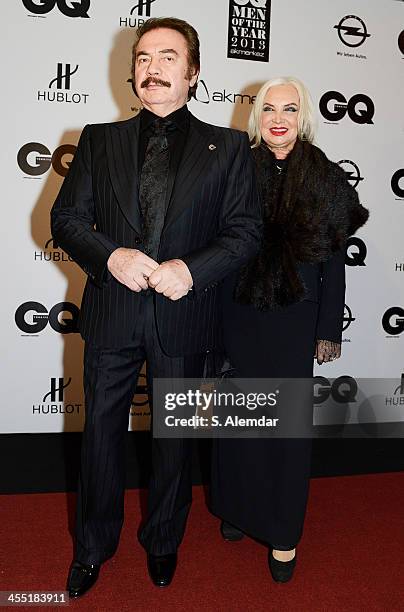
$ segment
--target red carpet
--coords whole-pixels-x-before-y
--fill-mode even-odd
[[[298,612],[404,611],[404,473],[383,474],[312,480],[309,506],[304,537],[298,549],[299,558],[294,579],[289,584],[277,584],[272,581],[266,566],[266,548],[248,538],[236,543],[226,543],[220,538],[218,520],[207,511],[202,487],[196,487],[186,535],[180,551],[178,568],[173,584],[161,591],[153,586],[148,578],[144,553],[136,539],[136,532],[140,519],[140,491],[128,491],[126,498],[126,518],[118,554],[103,566],[97,584],[85,597],[70,604],[70,608],[89,611],[206,611],[219,612],[254,611]],[[74,495],[56,494],[2,496],[0,590],[64,590],[67,568],[71,560],[72,542],[68,529],[74,510]]]

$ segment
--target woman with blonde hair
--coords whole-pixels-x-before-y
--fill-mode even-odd
[[[367,221],[368,211],[360,205],[356,191],[348,182],[344,171],[313,144],[315,127],[314,111],[309,92],[303,83],[294,77],[281,77],[266,82],[259,91],[249,120],[248,128],[262,199],[264,229],[260,251],[240,272],[224,281],[222,297],[224,340],[226,351],[238,378],[313,378],[313,355],[319,364],[340,358],[345,292],[345,240]],[[296,547],[302,534],[307,501],[310,472],[311,438],[215,439],[212,472],[212,509],[222,520],[221,532],[228,541],[240,540],[246,533],[269,546],[269,567],[274,580],[285,583],[292,577],[296,562]],[[298,406],[311,418],[312,405],[307,401]]]

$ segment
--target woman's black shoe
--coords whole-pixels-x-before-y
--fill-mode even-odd
[[[271,549],[268,554],[269,568],[273,579],[277,582],[287,582],[292,578],[296,564],[296,551],[294,558],[289,561],[280,561],[274,558]]]
[[[239,541],[244,538],[244,533],[231,524],[225,521],[222,521],[221,526],[221,533],[224,540],[233,542],[235,541]]]

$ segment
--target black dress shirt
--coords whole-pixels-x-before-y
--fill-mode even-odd
[[[169,174],[167,186],[167,191],[165,203],[165,208],[167,209],[174,182],[184,149],[189,129],[189,116],[190,114],[186,105],[164,117],[175,125],[175,129],[168,131],[167,136],[170,157],[169,168]],[[160,118],[149,110],[143,109],[140,115],[140,130],[138,160],[138,172],[140,177],[149,138],[153,133],[151,125],[155,120]]]

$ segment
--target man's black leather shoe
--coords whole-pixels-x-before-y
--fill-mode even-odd
[[[231,524],[225,521],[222,521],[221,526],[221,533],[224,540],[232,542],[236,541],[240,541],[244,537],[244,533]]]
[[[159,587],[167,587],[171,582],[175,572],[177,563],[177,554],[175,553],[160,556],[153,555],[149,553],[147,562],[149,574],[154,584]]]
[[[99,574],[100,565],[90,564],[89,566],[78,561],[74,561],[70,569],[67,585],[68,594],[70,598],[76,598],[85,594],[96,582]]]

